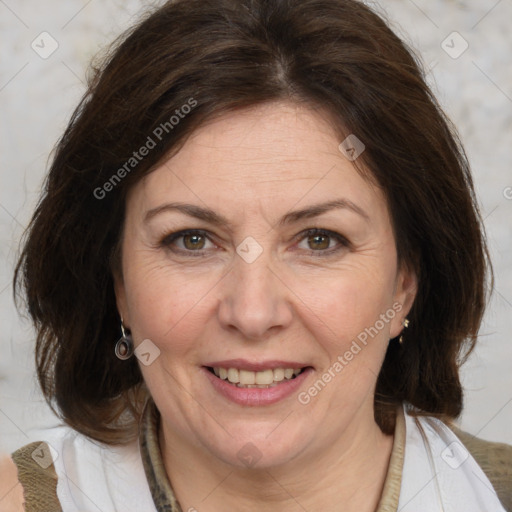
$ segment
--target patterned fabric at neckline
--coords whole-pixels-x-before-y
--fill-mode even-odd
[[[159,434],[160,414],[151,397],[146,404],[141,420],[140,439],[140,447],[142,460],[152,497],[158,512],[183,512],[175,496],[166,472],[159,444]],[[405,436],[405,419],[401,404],[397,409],[396,423],[393,446],[388,469],[380,501],[375,512],[395,512],[397,509],[400,491],[401,477],[404,458]]]

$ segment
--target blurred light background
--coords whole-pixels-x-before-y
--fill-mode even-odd
[[[53,146],[63,131],[74,108],[84,91],[86,69],[91,58],[149,7],[159,4],[135,0],[45,0],[0,0],[0,359],[0,452],[8,452],[41,436],[44,429],[59,423],[42,400],[34,375],[33,355],[34,333],[29,321],[15,310],[12,298],[11,280],[20,238],[35,206]],[[381,0],[367,2],[388,19],[395,31],[418,51],[428,72],[429,81],[445,110],[458,128],[473,168],[475,182],[491,248],[496,275],[496,289],[486,315],[477,349],[463,368],[462,376],[465,389],[465,410],[458,423],[465,430],[484,439],[512,443],[512,56],[512,0]]]

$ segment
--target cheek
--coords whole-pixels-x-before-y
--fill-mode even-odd
[[[298,286],[298,294],[303,300],[297,302],[302,304],[303,317],[309,317],[312,323],[325,332],[325,338],[338,345],[342,339],[343,343],[353,340],[357,335],[375,324],[379,317],[391,308],[393,295],[393,276],[386,272],[383,267],[367,268],[353,268],[346,268],[334,275],[332,274],[323,278],[304,282]],[[385,335],[389,330],[389,323],[386,321],[385,328],[381,329]]]
[[[136,341],[149,338],[162,350],[172,348],[173,352],[183,352],[189,348],[204,326],[203,318],[209,294],[215,293],[215,286],[218,279],[213,279],[211,272],[193,270],[182,267],[168,267],[146,261],[138,261],[126,269],[125,284],[132,327],[132,332]]]

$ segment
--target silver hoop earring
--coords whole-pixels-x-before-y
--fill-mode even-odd
[[[131,334],[126,334],[122,321],[121,323],[121,329],[122,335],[117,342],[115,346],[115,355],[121,360],[126,360],[130,359],[133,355],[134,351],[134,347],[133,340]]]

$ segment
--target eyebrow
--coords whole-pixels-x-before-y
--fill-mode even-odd
[[[281,226],[292,224],[304,219],[313,218],[334,209],[347,209],[352,211],[362,217],[368,222],[370,222],[370,217],[363,209],[348,199],[337,199],[330,202],[313,205],[302,209],[287,213],[279,220],[278,225]],[[148,222],[153,218],[161,213],[169,211],[177,211],[189,216],[196,218],[217,226],[231,228],[232,224],[227,218],[208,208],[186,203],[167,203],[148,211],[144,218],[144,223]]]

